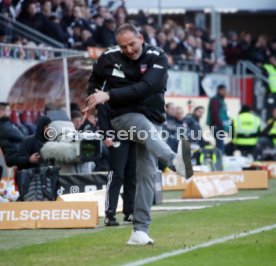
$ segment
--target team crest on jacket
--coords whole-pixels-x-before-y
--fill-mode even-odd
[[[142,64],[144,65],[140,65],[140,71],[142,75],[147,69],[147,64]]]

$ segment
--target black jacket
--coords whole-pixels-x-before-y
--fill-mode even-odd
[[[164,94],[166,90],[166,86],[168,75],[167,71],[168,67],[167,56],[161,49],[147,44],[143,44],[143,52],[139,59],[134,61],[129,59],[123,54],[118,46],[108,50],[99,57],[98,61],[94,64],[92,74],[89,80],[88,93],[90,96],[96,89],[102,89],[104,85],[104,90],[109,92],[110,96],[109,104],[110,108],[110,119],[125,113],[133,112],[142,113],[153,122],[158,123],[163,123],[165,119],[164,100]],[[100,114],[101,104],[97,107]]]
[[[35,134],[30,136],[25,137],[21,143],[20,142],[19,152],[19,156],[20,158],[24,158],[24,164],[19,165],[19,169],[24,169],[38,167],[39,165],[40,164],[35,164],[30,162],[29,159],[32,154],[41,152],[39,151],[48,140],[45,136],[44,128],[51,123],[51,121],[47,116],[43,116],[41,117],[40,117],[37,123],[37,126]]]
[[[192,114],[188,114],[184,119],[184,123],[187,125],[188,129],[188,136],[189,142],[198,144],[199,146],[203,148],[204,146],[209,144],[209,142],[205,141],[203,137],[203,132],[200,123],[199,118]]]
[[[6,162],[9,167],[21,165],[25,163],[25,159],[18,156],[19,145],[23,139],[23,135],[19,129],[8,120],[10,119],[2,117],[4,118],[0,118],[0,145],[4,155]]]

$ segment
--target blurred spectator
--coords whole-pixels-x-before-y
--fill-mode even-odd
[[[188,49],[189,45],[187,41],[187,37],[184,31],[185,30],[179,30],[177,36],[179,40],[179,44],[178,42],[176,49],[176,53],[179,57],[179,59],[186,60],[187,58]]]
[[[202,63],[203,55],[202,39],[200,37],[196,37],[195,40],[195,49],[194,58],[195,64],[200,65]]]
[[[227,63],[227,64],[232,65],[236,65],[236,64],[241,58],[241,49],[239,45],[238,44],[238,34],[234,31],[230,31],[227,36],[227,43],[225,47],[224,48],[225,59]]]
[[[263,131],[263,135],[267,136],[270,140],[272,145],[270,146],[274,147],[272,146],[276,147],[276,107],[274,107],[272,111],[272,115],[270,119],[267,121],[266,126]]]
[[[268,92],[272,94],[276,94],[276,56],[274,55],[273,55],[269,57],[269,63],[264,64],[263,67],[268,78],[269,83],[268,84]]]
[[[73,22],[72,26],[73,32],[72,36],[69,40],[70,46],[71,48],[76,49],[82,50],[83,45],[81,35],[83,27],[82,23],[77,22]]]
[[[155,46],[157,45],[156,36],[155,38],[156,30],[152,25],[147,24],[143,26],[144,34],[144,38],[146,42]]]
[[[137,15],[136,17],[136,21],[138,25],[145,26],[143,25],[147,24],[148,20],[147,22],[147,17],[144,12],[143,10],[139,10]]]
[[[168,43],[166,34],[162,31],[157,31],[156,36],[156,38],[157,46],[161,48],[165,51],[167,51],[169,48],[169,43]]]
[[[254,114],[249,106],[244,105],[241,109],[238,116],[233,120],[233,139],[232,141],[234,145],[234,149],[240,150],[245,157],[249,154],[252,154],[256,160],[257,152],[257,145],[260,134],[261,128],[261,121],[259,117],[255,114]]]
[[[184,117],[184,111],[182,107],[181,106],[177,106],[175,109],[175,118],[176,122],[180,125],[178,126],[182,126],[183,125]]]
[[[71,121],[72,121],[74,125],[76,130],[80,130],[79,129],[81,126],[83,121],[83,117],[80,111],[74,110],[73,112],[72,110],[71,117]]]
[[[91,10],[92,16],[96,15],[98,13],[98,9],[100,5],[100,0],[88,0],[88,6],[89,6]]]
[[[91,26],[93,30],[93,33],[92,33],[97,44],[98,47],[101,41],[101,30],[104,22],[104,18],[98,15],[94,15],[96,16],[93,16],[93,20],[94,24],[92,25]]]
[[[111,47],[115,45],[116,45],[116,39],[115,35],[116,27],[116,21],[112,18],[107,18],[109,19],[105,19],[104,23],[100,31],[100,36],[99,34],[100,40],[100,45],[103,47]]]
[[[267,45],[267,40],[266,36],[262,35],[260,35],[257,40],[254,44],[250,52],[249,56],[251,61],[255,64],[260,67],[262,67],[263,64],[267,62],[268,58],[269,52]]]
[[[196,106],[192,114],[188,114],[184,119],[184,123],[187,125],[189,132],[189,142],[194,143],[198,145],[202,148],[206,145],[209,144],[208,142],[204,140],[202,132],[202,127],[201,129],[200,121],[202,118],[204,114],[204,107],[202,106]]]
[[[276,56],[276,38],[272,39],[272,40],[269,46],[270,54],[270,55],[275,56]]]
[[[185,47],[187,48],[186,55],[188,60],[192,60],[192,62],[195,58],[195,39],[193,35],[188,35],[186,41],[187,46]]]
[[[1,15],[3,13],[9,12],[10,8],[12,5],[11,6],[12,1],[8,0],[1,0],[0,3],[0,11]]]
[[[241,35],[241,39],[239,43],[239,45],[241,52],[241,59],[248,59],[250,54],[250,52],[252,41],[252,35],[248,32],[242,32]]]
[[[28,136],[24,138],[20,145],[19,150],[19,157],[26,162],[24,164],[20,165],[19,169],[25,169],[37,167],[42,163],[42,159],[40,155],[40,150],[43,146],[48,140],[47,136],[47,132],[48,126],[51,122],[51,120],[46,116],[41,116],[37,122],[37,125],[36,130],[34,135]]]
[[[36,60],[38,59],[38,55],[36,50],[37,46],[35,42],[29,41],[25,46],[26,59],[31,60]]]
[[[166,119],[167,123],[170,123],[170,121],[174,121],[175,117],[176,108],[174,104],[175,103],[170,102],[166,104],[165,107],[166,115]]]
[[[221,150],[222,154],[224,154],[224,142],[225,134],[220,134],[224,132],[229,132],[230,120],[227,113],[227,107],[224,100],[227,93],[227,91],[225,85],[219,85],[217,88],[217,94],[213,97],[210,99],[208,108],[207,121],[207,125],[209,125],[214,136],[216,143],[216,147]]]
[[[115,12],[114,15],[114,17],[116,21],[117,27],[118,27],[123,24],[126,23],[127,15],[127,11],[125,7],[123,6],[119,6]]]
[[[64,16],[63,15],[62,0],[51,0],[51,11],[52,15],[58,18],[59,19],[60,19]]]
[[[40,44],[38,45],[39,51],[38,59],[42,61],[45,61],[53,58],[54,57],[54,53],[50,50],[52,49],[51,47],[44,44]]]
[[[271,117],[272,113],[272,109],[275,107],[276,101],[276,56],[274,55],[273,55],[269,57],[269,62],[263,65],[264,73],[267,77],[268,81],[268,84],[264,84],[267,86],[267,92],[265,102],[267,114],[267,118]]]
[[[0,28],[0,42],[2,43],[6,43],[7,41],[7,37],[6,30],[2,28]]]
[[[210,72],[212,71],[214,67],[216,62],[215,63],[214,46],[214,41],[209,39],[207,39],[203,41],[203,68],[205,72]]]
[[[250,60],[260,67],[267,62],[269,56],[276,53],[276,41],[275,37],[269,44],[267,36],[263,35],[259,36],[253,45],[251,32],[241,32],[240,39],[237,32],[231,31],[221,39],[223,54],[219,55],[215,54],[214,42],[210,39],[210,35],[207,31],[195,26],[195,22],[186,17],[184,26],[176,22],[173,17],[166,19],[161,28],[157,27],[153,16],[147,14],[140,10],[137,15],[128,16],[127,10],[123,1],[77,0],[47,0],[39,1],[35,0],[21,1],[0,0],[0,12],[2,11],[6,17],[17,18],[18,21],[37,30],[70,48],[84,50],[89,46],[108,47],[115,45],[115,40],[114,33],[117,27],[126,22],[130,22],[139,26],[146,42],[160,47],[167,53],[170,66],[176,69],[182,69],[195,71],[216,72],[223,70],[225,63],[235,66],[239,59]],[[0,38],[1,42],[10,42],[13,37],[12,26],[8,20]],[[1,55],[6,57],[10,56],[19,57],[13,55],[7,47]],[[44,56],[40,57],[44,60]],[[22,54],[20,57],[24,58]]]
[[[97,14],[103,18],[104,20],[111,17],[110,16],[110,15],[108,11],[106,6],[100,5],[99,7],[98,5]]]
[[[89,31],[85,29],[84,28],[81,32],[81,40],[83,44],[82,46],[82,50],[86,50],[88,46],[89,47],[93,47],[97,46],[97,42],[96,41],[93,34]]]
[[[18,16],[18,21],[25,24],[30,27],[62,43],[66,43],[68,36],[68,34],[63,30],[61,26],[60,21],[57,16],[53,16],[51,8],[52,8],[52,2],[49,0],[45,0],[41,5],[41,10],[38,9],[37,4],[31,2],[28,6],[28,3],[25,4],[26,6]]]
[[[179,26],[175,29],[175,34],[177,43],[184,42],[185,38],[186,38],[186,34],[183,28]]]
[[[69,37],[70,39],[70,37],[69,33],[65,30],[63,28],[58,17],[54,16],[51,16],[50,18],[49,16],[48,27],[45,34],[57,41],[65,45],[66,47]]]
[[[38,14],[38,7],[36,1],[32,0],[34,1],[24,1],[21,12],[19,14],[17,18],[18,22],[22,23],[27,26],[31,28],[36,29],[39,27],[40,23],[40,17]]]
[[[4,155],[6,162],[9,167],[16,166],[20,167],[21,166],[26,162],[23,160],[18,156],[18,152],[20,143],[23,139],[24,135],[22,133],[16,126],[12,124],[9,120],[11,113],[10,109],[9,104],[5,102],[1,102],[0,105],[0,145]]]
[[[11,43],[18,46],[18,47],[12,49],[11,52],[11,57],[19,59],[24,59],[26,55],[24,50],[23,47],[22,41],[20,37],[16,35],[12,38]]]

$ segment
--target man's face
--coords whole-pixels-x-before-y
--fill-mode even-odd
[[[275,120],[276,118],[276,108],[274,108],[272,112],[272,116]]]
[[[79,129],[82,124],[82,118],[80,117],[76,117],[72,119],[72,121],[75,127],[75,129]]]
[[[270,58],[270,63],[275,66],[276,66],[276,57],[274,56]]]
[[[166,113],[171,116],[175,116],[176,112],[176,108],[174,104],[170,103],[172,104],[168,104],[166,107]]]
[[[183,109],[180,107],[176,107],[175,113],[175,117],[179,120],[183,119],[184,115]]]
[[[221,97],[225,97],[227,95],[227,91],[226,88],[223,88],[219,90],[218,93]]]
[[[1,107],[0,110],[0,116],[1,118],[6,117],[4,118],[9,118],[11,114],[11,111],[9,106],[5,106],[7,107]]]
[[[195,113],[195,116],[200,119],[203,117],[204,113],[204,109],[202,108],[198,109]]]
[[[130,31],[123,31],[125,32],[121,32],[117,37],[117,41],[122,51],[122,53],[130,59],[132,60],[136,60],[141,56],[142,52],[142,45],[144,41],[143,37],[141,34],[137,35],[134,33]]]

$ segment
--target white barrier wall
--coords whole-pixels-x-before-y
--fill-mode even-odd
[[[16,60],[12,59],[1,58],[0,61],[0,80],[1,84],[0,95],[0,101],[7,101],[7,100],[10,90],[17,79],[27,70],[34,65],[38,63],[37,61]]]
[[[169,70],[168,73],[169,76],[167,86],[167,90],[166,95],[169,96],[176,96],[174,95],[181,96],[198,96],[199,94],[199,77],[198,73],[194,72],[182,71],[177,71]]]
[[[152,0],[151,1],[145,0],[139,0],[141,1],[133,0],[127,0],[126,3],[127,10],[135,10],[135,11],[140,9],[146,11],[150,10],[152,12],[157,12],[159,7],[159,1],[162,8],[167,9],[184,9],[201,10],[205,8],[215,8],[219,10],[225,10],[225,9],[233,11],[238,10],[275,10],[275,0],[254,0],[254,2],[250,0],[242,0],[244,1],[236,0],[196,0],[198,1],[190,0],[172,0],[168,1]]]

